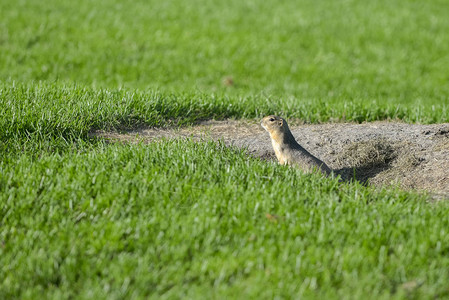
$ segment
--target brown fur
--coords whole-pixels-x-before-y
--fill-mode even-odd
[[[300,145],[296,141],[291,132],[286,121],[280,117],[272,115],[264,117],[261,121],[261,126],[269,133],[276,156],[280,164],[285,165],[295,165],[306,172],[310,172],[316,169],[325,174],[330,174],[331,172],[330,168],[322,161],[311,154]]]

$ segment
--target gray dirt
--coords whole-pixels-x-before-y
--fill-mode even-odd
[[[377,122],[360,124],[346,123],[335,123],[314,125],[306,124],[300,125],[294,120],[289,124],[293,134],[299,143],[310,152],[322,160],[345,180],[357,180],[363,183],[379,186],[397,184],[405,189],[428,191],[437,198],[449,198],[449,124],[436,124],[430,125],[408,124],[396,122]],[[191,127],[172,129],[143,128],[123,133],[96,131],[91,134],[114,141],[125,141],[129,142],[140,141],[149,142],[162,138],[192,138],[196,140],[223,140],[226,145],[247,149],[248,154],[268,160],[275,160],[274,152],[268,135],[256,121],[242,121],[229,120],[225,121],[207,121]]]

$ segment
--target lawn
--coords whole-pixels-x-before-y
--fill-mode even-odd
[[[389,119],[423,123],[449,122],[449,17],[447,1],[268,1],[86,1],[0,1],[0,298],[34,299],[38,297],[59,299],[182,298],[389,298],[449,298],[449,202],[431,202],[429,196],[392,187],[378,189],[319,176],[249,157],[244,151],[211,142],[169,141],[133,145],[110,143],[88,135],[94,129],[125,131],[140,126],[187,126],[204,119],[257,119],[272,113],[313,123],[345,121],[360,122]]]

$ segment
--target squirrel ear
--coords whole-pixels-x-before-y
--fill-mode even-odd
[[[279,120],[279,126],[282,126],[283,124],[283,120],[281,120],[283,119]]]

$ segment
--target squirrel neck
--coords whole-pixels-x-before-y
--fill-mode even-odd
[[[278,145],[283,146],[291,146],[295,147],[299,146],[291,132],[288,127],[285,127],[283,131],[281,131],[274,135],[272,135],[272,138]]]

